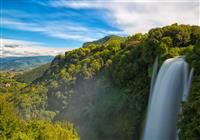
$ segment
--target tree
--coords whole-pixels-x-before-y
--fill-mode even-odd
[[[15,114],[15,110],[11,103],[10,105],[6,100],[6,95],[0,95],[0,102],[1,100],[0,109],[0,139],[7,139],[12,138],[12,136],[17,130],[18,132],[19,126],[20,124],[19,119],[16,113]]]

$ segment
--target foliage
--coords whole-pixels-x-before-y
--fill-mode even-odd
[[[42,65],[29,71],[25,72],[21,74],[17,75],[16,80],[17,78],[17,81],[25,83],[30,83],[32,82],[43,75],[45,71],[49,68],[50,63],[49,63]]]
[[[30,120],[24,121],[26,120],[21,120],[17,115],[14,108],[10,103],[6,101],[7,99],[6,95],[1,95],[0,98],[1,102],[0,109],[0,139],[5,139],[28,140],[26,139],[34,140],[38,139],[43,140],[61,140],[59,139],[66,140],[77,140],[79,139],[76,131],[73,125],[68,122],[57,122],[53,124],[47,121],[39,120]]]
[[[16,73],[12,72],[0,72],[0,94],[3,93],[13,93],[17,92],[22,88],[26,86],[26,84],[21,82],[16,81]]]
[[[186,58],[187,60],[191,65],[194,69],[195,73],[194,73],[192,85],[190,94],[189,98],[187,102],[183,103],[183,111],[182,115],[180,119],[180,123],[179,123],[181,130],[181,138],[186,140],[197,139],[199,138],[200,134],[200,107],[199,109],[200,103],[200,46],[199,42],[200,38],[200,32],[198,32],[198,37],[196,41],[196,43],[194,47],[193,52],[189,53]],[[196,31],[195,33],[197,33]]]
[[[55,57],[46,71],[33,82],[9,98],[9,102],[13,103],[19,112],[20,117],[27,119],[42,119],[41,126],[47,122],[43,120],[52,120],[57,121],[64,120],[68,120],[75,124],[78,128],[81,139],[128,139],[140,139],[142,129],[145,118],[146,109],[148,100],[149,88],[153,63],[157,56],[159,59],[159,66],[168,58],[184,55],[188,61],[195,70],[191,93],[188,102],[183,104],[183,113],[180,119],[180,125],[181,131],[180,136],[184,139],[195,139],[199,134],[199,94],[200,56],[199,58],[200,26],[194,26],[173,24],[173,25],[152,29],[146,34],[137,34],[126,37],[108,36],[96,41],[84,43],[82,48],[66,52],[65,55],[59,55]],[[34,125],[38,122],[31,121],[27,125]],[[191,117],[194,120],[190,121]],[[40,130],[40,125],[38,129]]]
[[[195,69],[199,69],[199,64],[197,60],[199,60],[198,50],[199,28],[198,26],[194,26],[174,24],[166,27],[151,29],[148,34],[140,34],[140,33],[124,38],[118,38],[111,36],[106,37],[96,41],[85,43],[82,48],[66,52],[65,56],[55,58],[46,73],[38,82],[47,81],[48,89],[48,106],[53,110],[59,110],[60,113],[56,114],[55,120],[64,119],[69,119],[77,125],[80,125],[80,135],[85,139],[91,138],[98,139],[106,138],[111,139],[126,139],[139,138],[141,129],[144,119],[145,112],[147,104],[152,67],[154,60],[158,56],[160,61],[159,64],[168,58],[183,55],[187,55],[187,59],[191,62]],[[195,71],[195,75],[199,72]],[[120,117],[116,117],[118,113]],[[97,116],[101,116],[99,120]],[[88,116],[91,118],[88,120]]]

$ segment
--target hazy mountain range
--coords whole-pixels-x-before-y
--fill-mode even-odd
[[[0,57],[0,70],[7,70],[5,71],[9,70],[13,70],[15,71],[22,70],[29,70],[31,69],[47,63],[52,61],[54,57],[52,56],[30,56],[28,57]]]

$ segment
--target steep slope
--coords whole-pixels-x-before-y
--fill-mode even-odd
[[[9,102],[13,103],[18,110],[21,118],[32,119],[42,119],[52,121],[68,120],[75,124],[81,139],[86,140],[90,139],[95,140],[109,139],[124,140],[138,139],[141,137],[148,101],[149,88],[152,71],[152,65],[157,56],[159,59],[159,66],[165,59],[181,55],[185,55],[186,59],[195,70],[191,93],[188,102],[183,104],[183,113],[179,125],[181,129],[180,135],[182,139],[196,139],[199,135],[199,108],[199,99],[200,95],[199,88],[200,44],[200,26],[181,25],[173,24],[173,25],[152,29],[146,34],[137,34],[127,37],[117,38],[110,36],[90,43],[84,44],[82,48],[77,49],[67,52],[63,55],[56,56],[42,76],[38,78],[32,83],[19,91],[9,98]]]
[[[59,55],[53,60],[49,68],[42,77],[38,79],[38,83],[42,83],[48,87],[48,109],[54,111],[60,111],[53,120],[59,120],[66,119],[72,121],[77,126],[82,139],[135,139],[140,137],[142,127],[145,116],[145,112],[147,104],[152,67],[154,60],[158,56],[161,64],[165,59],[176,56],[183,55],[189,57],[194,54],[193,50],[198,50],[199,46],[198,41],[200,37],[199,26],[180,25],[175,24],[161,28],[151,29],[148,34],[138,34],[121,39],[114,39],[114,41],[108,41],[107,37],[93,42],[84,44],[82,48],[71,51],[66,53],[65,56]],[[199,64],[199,53],[196,58],[188,62],[192,63]],[[192,90],[191,96],[199,96],[197,92]],[[197,135],[192,133],[191,131],[190,138],[193,138]],[[199,82],[195,80],[193,85],[199,85]],[[189,130],[184,129],[181,133],[182,134]],[[198,78],[197,70],[194,78]],[[191,124],[187,121],[187,125]],[[198,108],[192,107],[198,110]]]
[[[1,57],[0,60],[0,70],[3,71],[7,71],[12,70],[16,71],[21,70],[29,70],[38,66],[48,63],[52,61],[54,57],[52,56],[33,56],[31,57]]]

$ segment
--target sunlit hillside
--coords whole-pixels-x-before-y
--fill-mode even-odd
[[[181,130],[180,137],[183,139],[190,139],[198,137],[199,113],[199,85],[200,47],[199,43],[200,35],[200,30],[199,26],[180,25],[174,24],[173,25],[152,29],[146,34],[137,34],[124,37],[108,36],[102,40],[83,44],[85,45],[81,48],[66,52],[65,55],[59,55],[54,58],[50,65],[43,66],[29,72],[18,75],[11,72],[1,72],[1,99],[3,103],[1,105],[1,138],[31,138],[36,139],[40,137],[47,139],[51,137],[53,139],[59,139],[63,137],[63,139],[78,139],[78,134],[81,139],[133,139],[140,139],[144,125],[146,111],[148,103],[148,99],[152,74],[152,69],[155,58],[158,57],[160,67],[164,60],[177,56],[185,56],[188,63],[195,69],[193,79],[192,86],[188,102],[183,103],[183,111],[180,116],[178,125]],[[10,120],[4,121],[12,113]],[[59,121],[70,121],[71,123],[67,122],[63,123]],[[55,129],[60,132],[55,133]],[[192,131],[191,127],[196,129]]]

